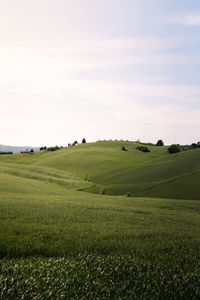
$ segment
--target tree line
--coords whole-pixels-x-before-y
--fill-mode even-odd
[[[45,150],[50,151],[56,151],[61,149],[65,147],[61,146],[60,147],[56,145],[56,146],[47,147],[45,146],[40,147],[39,151],[40,150],[41,151]],[[77,140],[76,140],[72,143],[68,143],[68,146],[66,147],[72,147],[77,145],[78,144],[79,144]],[[86,140],[84,137],[82,140],[83,145],[85,142],[86,144]]]

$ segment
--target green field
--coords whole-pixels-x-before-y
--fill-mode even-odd
[[[150,154],[136,150],[137,144],[130,142],[109,142],[105,141],[82,145],[53,152],[43,151],[30,155],[5,155],[0,158],[0,299],[109,299],[200,299],[200,214],[200,149],[169,155],[166,147],[149,146]],[[99,195],[101,186],[105,187],[106,195]],[[126,192],[130,192],[132,197],[126,197]],[[121,151],[123,145],[129,151]]]

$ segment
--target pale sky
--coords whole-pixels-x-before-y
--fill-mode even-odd
[[[177,143],[190,143],[200,141],[200,0],[186,0],[58,0],[0,0],[0,123],[1,133],[0,144],[41,146],[64,145],[75,140],[95,141],[101,139],[116,139],[141,140],[147,142],[155,142],[162,138],[166,144]]]

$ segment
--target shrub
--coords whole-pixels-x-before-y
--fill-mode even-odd
[[[5,152],[7,151],[0,151],[0,155],[10,154],[14,154],[13,153],[12,151]]]
[[[86,139],[84,137],[82,140],[82,143],[86,143]]]
[[[73,142],[75,143],[72,144],[72,146],[74,146],[79,143],[78,142],[77,140]]]
[[[49,151],[56,151],[61,149],[57,146],[53,146],[55,147],[50,147],[46,149]]]
[[[104,187],[103,186],[100,190],[100,194],[103,195],[105,195],[106,191]]]
[[[178,145],[174,144],[172,145],[168,148],[168,152],[171,154],[177,153],[180,152],[180,146],[177,144]]]
[[[131,196],[131,193],[129,192],[127,192],[126,196],[129,197]]]
[[[144,152],[150,152],[150,150],[145,146],[137,146],[137,148],[136,149],[141,151]]]
[[[121,149],[123,151],[128,151],[123,145]]]
[[[198,148],[198,144],[194,143],[192,143],[191,146],[192,149],[194,149]]]
[[[162,140],[158,140],[156,144],[158,146],[164,146],[164,142]]]

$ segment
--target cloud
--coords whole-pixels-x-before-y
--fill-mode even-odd
[[[174,128],[200,126],[197,116],[200,112],[198,103],[200,92],[199,86],[177,86],[173,82],[173,86],[160,84],[158,80],[151,80],[153,84],[149,83],[154,74],[154,69],[158,67],[158,75],[162,77],[168,64],[191,64],[191,60],[186,60],[184,54],[168,53],[167,49],[179,46],[183,42],[180,38],[164,39],[146,38],[148,39],[119,39],[70,42],[57,45],[53,47],[25,47],[21,48],[15,47],[1,47],[0,52],[0,102],[1,106],[0,119],[0,124],[3,129],[2,143],[11,144],[7,137],[12,136],[12,144],[50,144],[53,140],[59,144],[63,144],[76,138],[86,135],[92,140],[112,137],[134,139],[140,138],[148,140],[161,136],[161,132],[166,132],[165,137],[170,134],[168,128],[173,128],[171,136],[180,135]],[[131,68],[137,78],[137,83],[132,74],[127,74]],[[145,81],[144,76],[152,77]],[[145,75],[144,68],[150,72]],[[115,78],[115,73],[119,73],[119,77]],[[29,124],[23,131],[24,124]]]
[[[200,13],[196,14],[190,14],[168,18],[168,22],[171,23],[175,23],[184,25],[189,26],[200,26]]]

